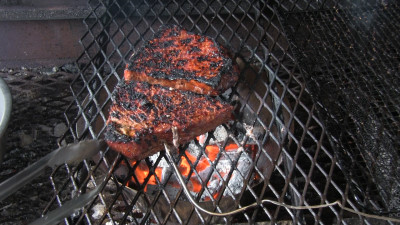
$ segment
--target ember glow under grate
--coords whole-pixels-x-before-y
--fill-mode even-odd
[[[250,174],[250,169],[257,153],[257,146],[248,144],[242,147],[234,143],[228,144],[224,147],[215,143],[205,146],[205,135],[200,135],[197,140],[201,143],[198,147],[195,142],[190,143],[184,154],[180,155],[180,160],[178,167],[180,172],[188,181],[188,188],[194,194],[200,193],[204,187],[206,190],[199,199],[203,201],[210,201],[212,197],[215,201],[220,194],[226,195],[237,195],[243,190],[243,179],[247,179]],[[131,165],[136,166],[135,173],[130,182],[134,182],[134,186],[143,184],[150,185],[157,185],[158,183],[165,184],[165,189],[179,189],[180,185],[177,179],[174,175],[172,169],[166,160],[162,159],[158,164],[155,170],[155,174],[151,176],[145,184],[145,180],[148,176],[150,169],[143,161],[139,162],[134,161]],[[160,154],[156,154],[150,157],[150,161],[156,161]],[[227,189],[222,192],[223,182],[227,182]],[[221,125],[216,131],[222,132],[223,128]],[[259,177],[253,179],[258,181]],[[204,147],[204,154],[201,153]],[[146,185],[145,191],[148,190]],[[206,184],[203,183],[208,180]]]
[[[240,208],[267,198],[291,205],[315,205],[340,200],[342,204],[352,208],[357,211],[363,210],[349,191],[349,186],[330,146],[324,125],[315,112],[316,107],[307,88],[300,69],[289,48],[289,44],[278,20],[277,8],[289,11],[330,8],[348,4],[332,1],[318,2],[294,1],[274,1],[270,3],[243,1],[131,1],[119,0],[115,1],[89,1],[92,13],[84,21],[88,30],[81,40],[84,50],[77,62],[80,67],[79,76],[70,84],[74,99],[65,114],[69,129],[63,139],[68,142],[91,138],[102,138],[110,104],[110,96],[115,85],[121,78],[128,58],[164,24],[178,24],[189,31],[210,36],[231,51],[234,59],[240,67],[240,79],[236,86],[223,95],[235,105],[235,120],[216,129],[184,146],[175,155],[176,162],[194,199],[210,211],[224,212]],[[164,152],[138,162],[132,162],[108,149],[95,159],[86,161],[76,167],[63,166],[54,170],[50,179],[54,189],[53,197],[43,214],[60,207],[73,197],[91,190],[100,184],[105,175],[107,183],[96,198],[84,208],[64,220],[65,224],[187,224],[276,222],[325,224],[338,223],[346,224],[363,221],[367,224],[373,224],[370,220],[347,213],[335,206],[317,209],[295,210],[270,204],[264,204],[252,209],[227,217],[210,216],[196,209],[187,199],[182,188],[178,185]]]

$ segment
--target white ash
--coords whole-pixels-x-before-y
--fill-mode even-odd
[[[218,143],[219,142],[224,142],[228,137],[228,133],[224,126],[221,125],[217,127],[213,133],[214,137],[214,138],[211,139],[210,142]]]
[[[104,205],[100,204],[96,204],[96,205],[92,207],[92,214],[91,216],[96,220],[101,219],[101,218],[104,214],[106,209]]]
[[[87,188],[89,188],[91,190],[95,188],[95,186],[93,180],[89,180],[87,184]]]
[[[222,93],[223,100],[224,99],[229,99],[229,96],[231,96],[232,90],[232,88],[227,89],[224,93]]]
[[[236,151],[230,152],[222,155],[215,167],[216,171],[214,170],[212,175],[207,185],[208,190],[213,194],[219,193],[222,189],[223,185],[223,181],[228,182],[227,188],[222,195],[229,196],[236,195],[240,193],[244,187],[244,181],[249,175],[252,161],[250,157],[244,152]],[[227,177],[233,166],[234,169],[231,178]],[[208,195],[205,191],[201,198],[203,199]],[[205,170],[205,173],[201,172],[200,175],[205,175],[204,178],[208,175]],[[237,161],[236,165],[232,165],[236,159]]]
[[[216,127],[213,133],[213,138],[210,138],[208,145],[209,144],[213,144],[225,142],[228,137],[228,133],[224,126],[220,125],[221,126]],[[199,142],[201,146],[204,146],[206,139],[207,141],[208,133],[204,133],[206,134],[200,135],[200,140]]]
[[[224,196],[231,195],[236,195],[240,193],[243,189],[244,187],[244,183],[246,179],[249,175],[252,161],[249,157],[241,157],[243,156],[242,154],[237,165],[237,169],[233,171],[233,173],[231,179],[229,180],[228,187],[231,190],[229,191],[226,189],[224,193]],[[231,191],[232,193],[229,192]]]
[[[254,126],[248,125],[245,123],[243,123],[243,126],[246,131],[246,137],[247,135],[250,139],[251,144],[252,143],[256,143],[258,139],[259,140],[264,135],[265,131],[263,127],[261,126]]]
[[[198,157],[202,152],[202,147],[198,145],[193,141],[189,144],[187,151],[186,149],[187,153],[188,153],[196,157]]]
[[[157,165],[157,167],[163,167],[161,168],[169,167],[169,165],[166,159],[164,158],[163,157]],[[157,153],[149,157],[150,160],[153,164],[153,166],[159,157],[160,155],[160,153]]]
[[[202,194],[201,199],[205,202],[206,197],[210,197],[215,194],[222,192],[224,181],[228,183],[223,195],[226,196],[231,196],[239,194],[244,187],[244,180],[249,176],[252,160],[250,156],[240,147],[237,150],[221,153],[219,160],[212,162],[213,164],[201,171],[193,172],[190,179],[187,184],[188,190],[193,190],[193,186],[192,179],[196,180],[204,185],[206,184],[207,188]],[[168,181],[169,185],[166,187],[171,187],[179,183],[171,168],[167,165],[166,167],[163,167],[162,178],[162,184],[171,173],[173,174]],[[192,146],[198,146],[193,144],[189,146],[188,152],[194,153],[197,152],[190,147]],[[168,188],[171,195],[178,191],[173,188]],[[206,183],[205,181],[211,172],[211,177]],[[235,167],[230,178],[228,177],[229,173]],[[199,160],[205,160],[204,154]],[[193,196],[199,193],[191,191]],[[198,151],[197,155],[201,153]],[[159,165],[164,164],[160,162]]]
[[[218,161],[211,162],[213,164],[201,171],[193,172],[191,175],[191,179],[187,184],[188,188],[193,190],[193,184],[191,180],[194,179],[207,186],[207,188],[202,194],[201,198],[204,202],[207,196],[210,197],[218,193],[221,194],[224,186],[224,182],[228,184],[223,193],[224,196],[232,196],[241,193],[246,179],[250,176],[252,160],[251,156],[246,152],[244,151],[243,147],[239,147],[235,150],[223,151],[225,150],[220,149],[220,156]],[[213,144],[224,143],[228,137],[228,133],[224,126],[218,126],[213,133],[213,137],[207,142],[207,134],[200,135],[199,144],[193,141],[189,144],[186,153],[198,158],[200,157],[200,161],[204,160],[209,161],[203,153],[204,144]],[[172,195],[178,189],[172,187],[179,183],[173,170],[165,158],[162,158],[157,165],[159,168],[163,168],[161,180],[162,183],[168,182],[167,188]],[[158,153],[150,157],[150,160],[154,165],[160,154]],[[210,174],[211,176],[207,182],[204,182]],[[233,169],[232,175],[228,177],[229,173]],[[199,194],[195,192],[190,192],[194,195]],[[167,176],[170,179],[167,181]]]
[[[90,215],[93,220],[95,220],[96,225],[100,219],[101,220],[107,212],[107,207],[102,200],[98,198],[95,202],[93,207],[91,208]],[[123,200],[117,199],[113,204],[111,209],[109,212],[114,220],[120,220],[125,216],[126,202]],[[106,185],[102,191],[103,200],[106,202],[110,202],[114,197],[117,190],[116,183],[110,180]],[[143,210],[146,210],[148,206],[143,199],[143,197],[139,197],[136,203],[132,209],[132,212],[138,214],[143,212]],[[127,202],[132,202],[135,197],[138,193],[136,191],[128,187],[124,187],[122,193]],[[134,220],[132,216],[128,216],[125,224],[135,224],[137,223],[132,223]],[[114,225],[119,223],[106,220],[101,224],[112,224]],[[89,180],[87,188],[94,188],[94,182]],[[135,218],[140,223],[142,223],[142,218]],[[121,182],[118,184],[122,186]]]
[[[80,209],[76,209],[72,215],[69,216],[74,219],[79,218],[81,214],[81,210]]]
[[[120,220],[124,217],[125,213],[123,212],[117,211],[119,210],[115,210],[112,212],[113,218],[113,219],[118,220]],[[116,208],[115,206],[114,208]]]

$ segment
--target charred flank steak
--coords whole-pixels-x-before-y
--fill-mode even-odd
[[[219,125],[229,121],[232,117],[233,106],[217,97],[213,96],[219,94],[234,85],[238,78],[238,69],[226,55],[222,49],[211,38],[190,33],[176,26],[163,26],[154,38],[146,43],[144,47],[130,59],[124,74],[124,80],[119,83],[113,93],[111,107],[105,134],[106,141],[111,148],[121,153],[132,160],[140,160],[162,150],[164,143],[172,143],[172,127],[176,127],[179,135],[179,144],[184,144],[198,136],[213,129]]]
[[[163,143],[172,143],[172,127],[177,127],[179,138],[179,144],[186,143],[201,134],[213,129],[217,126],[231,119],[231,114],[233,107],[227,103],[208,96],[186,91],[174,90],[158,85],[152,85],[145,82],[135,81],[129,81],[118,86],[116,90],[113,94],[113,102],[107,124],[107,129],[106,138],[110,147],[120,152],[131,159],[139,160],[151,155],[163,149]]]
[[[152,84],[156,84],[181,90],[185,90],[208,95],[218,95],[234,85],[238,79],[238,67],[234,65],[233,61],[225,49],[209,37],[191,33],[176,26],[163,26],[155,35],[155,37],[145,43],[144,47],[131,57],[124,74],[125,80],[131,80],[144,81]]]

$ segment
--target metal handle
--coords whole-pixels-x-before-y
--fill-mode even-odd
[[[47,167],[49,159],[50,160],[56,153],[57,155],[57,151],[53,151],[55,152],[52,152],[47,155],[18,173],[0,184],[0,201],[4,200],[6,198],[15,192],[41,174],[43,170]]]
[[[81,195],[66,202],[59,208],[48,213],[42,217],[36,220],[28,225],[49,225],[58,224],[62,220],[67,217],[73,214],[77,210],[85,206],[89,203],[94,200],[96,196],[98,196],[103,189],[106,185],[108,180],[109,180],[114,169],[122,155],[118,154],[110,168],[108,172],[104,177],[101,183],[95,188],[89,192]]]
[[[77,210],[83,207],[96,197],[100,192],[103,188],[107,181],[103,181],[102,183],[93,190],[88,193],[80,195],[80,196],[69,201],[64,204],[59,208],[46,214],[44,217],[40,218],[29,224],[30,225],[48,225],[57,224],[66,217],[72,214]]]
[[[102,142],[98,140],[87,140],[68,145],[57,149],[48,154],[36,162],[27,167],[12,177],[8,179],[0,184],[0,202],[15,192],[41,174],[43,170],[47,167],[52,167],[60,165],[64,163],[71,164],[75,164],[80,162],[85,159],[90,157],[99,152],[101,148]]]

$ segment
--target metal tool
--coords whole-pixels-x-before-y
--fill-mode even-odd
[[[36,220],[28,225],[48,225],[57,224],[65,218],[72,214],[77,210],[83,207],[95,199],[95,197],[99,195],[107,183],[108,180],[111,179],[111,175],[113,170],[111,169],[107,173],[102,180],[100,184],[97,185],[94,189],[87,193],[81,195],[70,200],[66,202],[59,208],[48,213],[42,217]],[[111,166],[111,168],[115,167],[121,156],[119,153]]]
[[[6,180],[0,184],[0,202],[6,198],[17,191],[23,186],[28,183],[41,174],[43,170],[47,167],[54,167],[60,165],[64,163],[71,164],[76,164],[87,158],[92,156],[100,151],[102,144],[102,140],[87,140],[76,143],[70,144],[66,146],[61,147],[53,151],[45,156],[39,160],[18,173],[12,177]]]
[[[85,194],[83,194],[67,202],[61,207],[55,210],[48,213],[44,216],[38,219],[31,223],[29,224],[32,225],[46,225],[57,224],[61,221],[66,217],[72,214],[78,209],[83,207],[97,196],[103,188],[106,183],[107,182],[103,182],[93,190]]]

